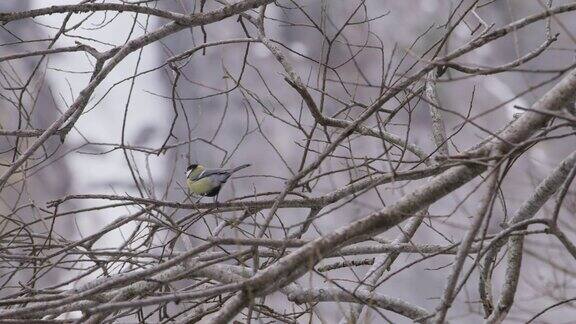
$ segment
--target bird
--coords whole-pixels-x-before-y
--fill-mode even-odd
[[[187,167],[186,173],[187,185],[191,194],[203,196],[213,197],[218,195],[223,185],[230,177],[233,173],[250,166],[250,164],[246,164],[230,169],[222,169],[218,168],[212,169],[208,169],[204,166],[199,164],[192,164]]]

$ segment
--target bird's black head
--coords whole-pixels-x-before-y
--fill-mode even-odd
[[[198,166],[198,164],[192,164],[188,166],[187,171],[191,171],[197,168]]]

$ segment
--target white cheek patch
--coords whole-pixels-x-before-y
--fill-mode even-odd
[[[186,178],[188,178],[189,177],[191,172],[192,172],[192,169],[188,170],[186,172]]]

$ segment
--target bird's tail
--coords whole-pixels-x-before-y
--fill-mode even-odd
[[[228,170],[229,173],[233,173],[240,170],[248,167],[252,165],[249,164],[245,164]]]

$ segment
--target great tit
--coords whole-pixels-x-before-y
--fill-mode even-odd
[[[201,165],[193,164],[188,167],[186,173],[188,189],[192,194],[211,197],[217,196],[222,186],[229,178],[233,173],[250,166],[250,164],[246,164],[230,169],[208,169]]]

